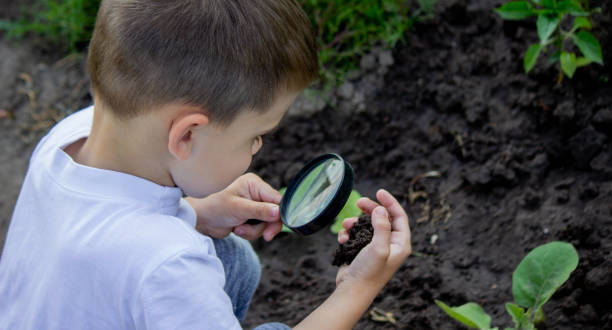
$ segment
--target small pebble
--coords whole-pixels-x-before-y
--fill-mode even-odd
[[[385,66],[390,66],[394,64],[394,59],[392,55],[391,51],[384,51],[379,54],[378,59],[380,65]]]

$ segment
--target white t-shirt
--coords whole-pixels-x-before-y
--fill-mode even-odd
[[[75,162],[61,148],[89,135],[93,116],[93,108],[87,108],[63,120],[39,143],[32,156],[29,169],[14,211],[0,262],[0,329],[241,329],[234,315],[230,299],[223,289],[225,280],[223,267],[215,252],[212,240],[194,230],[196,216],[194,210],[183,200],[181,189],[162,186],[129,174],[83,166]]]

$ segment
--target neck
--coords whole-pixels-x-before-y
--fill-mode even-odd
[[[144,115],[137,120],[120,120],[108,110],[96,105],[94,111],[94,119],[90,135],[84,142],[74,144],[65,150],[76,162],[87,166],[121,172],[140,177],[164,186],[175,186],[168,168],[168,151],[158,147],[168,145],[162,134],[157,133],[165,132],[164,127],[149,116]]]

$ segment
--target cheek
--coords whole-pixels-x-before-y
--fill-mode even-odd
[[[221,148],[208,148],[205,150],[198,150],[197,155],[190,163],[187,168],[183,168],[176,183],[190,196],[200,198],[219,191],[225,188],[248,170],[252,160],[251,149],[250,145],[233,150],[229,147]]]
[[[213,178],[222,189],[231,183],[236,179],[247,171],[251,163],[252,157],[250,153],[250,148],[248,148],[247,152],[226,153],[223,157],[218,157],[215,161],[215,166],[217,174],[217,178]]]

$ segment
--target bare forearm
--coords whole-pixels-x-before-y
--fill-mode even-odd
[[[313,329],[317,330],[324,329],[352,329],[371,304],[378,293],[382,288],[382,285],[368,284],[362,285],[341,283],[327,300],[294,328],[295,329]]]

